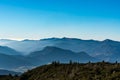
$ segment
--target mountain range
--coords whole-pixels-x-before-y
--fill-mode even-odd
[[[87,53],[83,52],[76,53],[72,51],[59,48],[55,47],[47,46],[49,47],[45,47],[43,50],[39,51],[33,52],[26,57],[31,58],[33,58],[31,60],[35,62],[33,63],[40,65],[42,63],[49,63],[53,61],[59,61],[63,63],[67,63],[71,60],[77,62],[81,62],[82,63],[91,61],[95,62],[93,61],[97,61],[97,59],[88,55]]]
[[[0,40],[0,64],[0,68],[3,68],[8,70],[21,71],[25,71],[32,68],[40,65],[52,63],[50,62],[55,61],[59,61],[63,63],[66,63],[70,61],[70,60],[83,63],[84,62],[90,62],[88,61],[97,62],[103,60],[113,62],[117,61],[120,62],[120,42],[108,39],[104,40],[105,41],[89,40],[85,40],[74,38],[69,38],[63,37],[65,38],[50,38],[38,40],[28,40],[28,39],[20,41],[3,39]]]
[[[28,55],[10,55],[2,54],[1,52],[0,57],[0,68],[6,69],[8,70],[12,70],[20,72],[23,72],[36,66],[38,66],[51,63],[53,61],[59,61],[63,63],[68,63],[71,59],[71,61],[85,63],[90,61],[95,62],[96,62],[99,60],[97,59],[93,57],[92,57],[86,53],[85,52],[81,52],[77,53],[72,51],[59,48],[50,46],[45,47],[43,50],[33,52]]]
[[[35,51],[39,51],[43,49],[48,46],[52,46],[64,49],[70,50],[74,52],[85,52],[92,56],[96,56],[95,57],[104,59],[108,61],[110,60],[111,61],[110,55],[111,56],[116,58],[118,59],[115,60],[119,60],[118,56],[120,52],[120,43],[119,41],[115,41],[113,40],[107,39],[103,41],[91,40],[85,40],[74,38],[69,38],[63,37],[65,38],[50,38],[38,40],[31,40],[25,39],[27,40],[18,41],[12,40],[14,41],[8,40],[9,41],[6,43],[5,44],[3,39],[1,42],[0,40],[1,44],[3,41],[4,44],[2,44],[1,45],[10,47],[11,48],[15,49],[15,50],[20,52],[26,55],[26,54],[30,54],[30,53]],[[5,40],[6,42],[7,40]]]

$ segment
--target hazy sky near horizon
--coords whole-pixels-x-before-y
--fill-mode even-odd
[[[37,39],[51,37],[71,37],[85,39],[94,39],[99,40],[108,39],[119,40],[120,42],[120,0],[0,0],[0,38],[15,39]]]

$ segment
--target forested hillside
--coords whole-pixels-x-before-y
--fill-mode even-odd
[[[32,70],[30,70],[27,72],[18,77],[16,76],[5,76],[1,78],[0,76],[0,80],[120,80],[120,63],[115,62],[115,63],[102,62],[94,63],[89,62],[87,63],[78,63],[70,61],[70,63],[68,64],[64,64],[57,62],[52,62],[52,64],[46,65],[41,66],[36,68]]]

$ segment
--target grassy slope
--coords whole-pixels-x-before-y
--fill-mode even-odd
[[[75,63],[71,64],[59,64],[55,63],[50,65],[45,65],[32,70],[27,72],[28,73],[24,73],[20,78],[20,80],[120,80],[120,64],[113,64],[107,63],[101,62],[103,63],[95,63],[79,64]]]

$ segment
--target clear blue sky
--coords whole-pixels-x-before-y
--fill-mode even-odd
[[[120,41],[120,0],[0,0],[0,38],[15,39],[27,39],[25,38],[32,39],[37,39],[51,37],[74,37],[84,39],[92,39],[101,40],[109,38],[109,39],[118,40]]]

